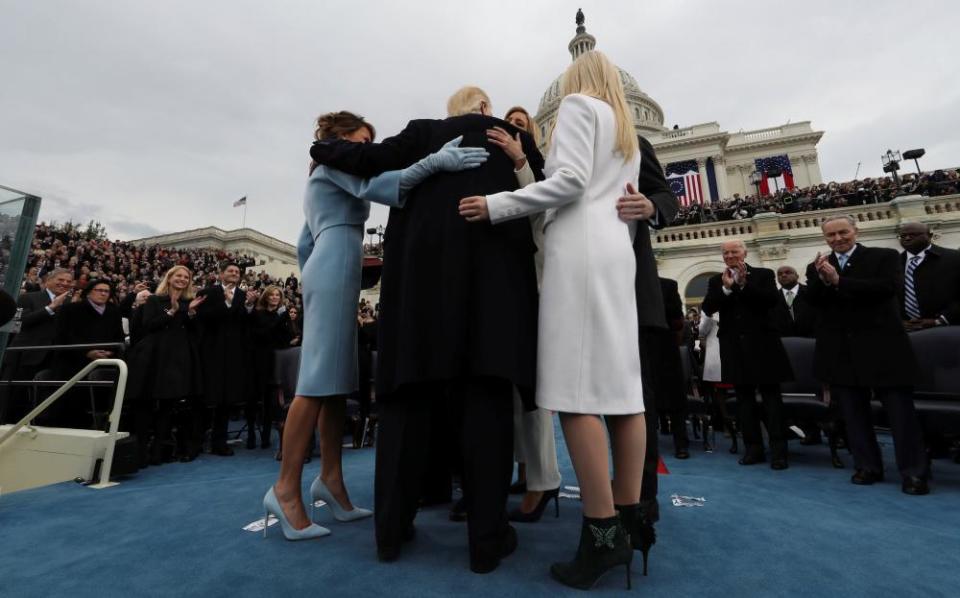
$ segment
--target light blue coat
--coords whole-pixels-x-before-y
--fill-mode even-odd
[[[400,171],[387,172],[370,179],[363,179],[319,165],[308,180],[304,203],[305,222],[297,244],[298,258],[302,273],[303,313],[303,332],[300,369],[296,395],[318,397],[348,394],[358,389],[357,357],[357,307],[361,284],[363,227],[370,213],[370,202],[401,208]]]

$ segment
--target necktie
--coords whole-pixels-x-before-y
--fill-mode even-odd
[[[791,290],[785,290],[785,299],[791,318],[791,319],[795,319],[793,305],[795,298],[795,293]]]
[[[842,271],[847,261],[849,256],[846,254],[841,254],[836,258],[838,259],[839,269],[840,270]]]
[[[915,286],[914,273],[921,259],[921,256],[915,256],[910,259],[906,269],[904,290],[905,304],[905,311],[908,317],[913,318],[920,318],[920,313]]]

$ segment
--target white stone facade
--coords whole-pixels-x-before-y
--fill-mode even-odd
[[[628,104],[631,109],[636,131],[648,139],[654,147],[662,167],[672,163],[696,160],[704,197],[708,199],[725,200],[737,194],[744,196],[755,194],[757,190],[750,182],[750,175],[756,169],[754,160],[784,155],[789,158],[795,186],[805,187],[822,182],[816,147],[824,132],[814,130],[809,121],[793,123],[756,130],[731,133],[722,130],[718,123],[714,122],[673,129],[665,127],[664,111],[656,101],[642,91],[636,80],[628,72],[618,68]],[[541,150],[546,153],[546,143],[555,121],[560,101],[560,76],[548,86],[541,99],[536,117],[541,134]],[[574,38],[569,42],[568,49],[573,60],[596,46],[596,40],[581,23]],[[711,178],[715,180],[715,196],[709,182]],[[770,183],[771,191],[783,182]]]
[[[271,276],[277,278],[285,278],[293,272],[299,277],[299,271],[296,248],[292,245],[249,228],[245,228],[225,231],[217,227],[206,227],[134,240],[133,243],[154,244],[171,248],[204,248],[217,249],[250,256],[256,259],[257,263],[252,269],[257,272],[265,271]]]
[[[775,269],[783,265],[793,266],[800,274],[801,282],[805,281],[804,273],[807,265],[815,259],[817,253],[830,251],[821,234],[820,223],[831,215],[849,214],[858,220],[859,241],[867,245],[900,249],[896,234],[898,226],[906,222],[921,222],[929,224],[933,230],[935,244],[954,249],[960,247],[960,194],[937,197],[905,196],[888,203],[864,205],[792,214],[761,213],[750,219],[708,223],[665,228],[651,233],[660,276],[676,280],[687,307],[699,305],[706,287],[706,278],[722,271],[721,244],[725,241],[739,239],[746,243],[748,251],[747,262],[754,266]]]

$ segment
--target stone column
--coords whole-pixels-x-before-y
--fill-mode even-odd
[[[696,158],[699,179],[701,184],[702,198],[702,204],[709,204],[710,193],[709,188],[709,183],[706,176],[705,165],[706,160],[703,158]]]
[[[719,198],[721,201],[733,195],[728,192],[726,173],[726,169],[724,165],[724,159],[722,155],[712,155],[714,170],[717,183]]]

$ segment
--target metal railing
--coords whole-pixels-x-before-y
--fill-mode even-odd
[[[118,371],[114,399],[109,418],[108,440],[98,483],[89,487],[99,489],[118,485],[110,479],[116,441],[128,374],[127,364],[121,359],[107,358],[92,361],[59,387],[56,391],[35,407],[8,430],[0,436],[0,452],[3,452],[4,444],[25,427],[36,435],[38,431],[30,422],[43,412],[75,386],[103,386],[102,381],[87,381],[83,379],[96,369],[104,367],[115,367]],[[95,344],[60,345],[13,347],[7,348],[23,352],[45,350],[86,350],[110,348],[123,348],[123,343],[101,343]],[[23,381],[9,381],[1,384],[18,385]],[[43,381],[28,381],[32,384]]]

